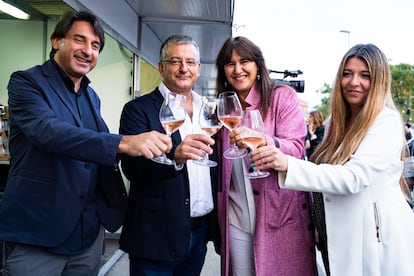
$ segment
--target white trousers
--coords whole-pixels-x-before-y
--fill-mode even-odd
[[[231,224],[229,229],[230,241],[230,257],[232,276],[255,276],[255,269],[253,249],[253,236],[250,234],[243,231],[232,225]]]

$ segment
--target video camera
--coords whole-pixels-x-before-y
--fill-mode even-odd
[[[286,80],[287,76],[288,77],[296,78],[299,75],[304,73],[300,70],[290,71],[289,70],[281,71],[269,70],[269,74],[273,73],[284,74],[283,79],[274,79],[277,85],[278,84],[286,84],[290,86],[295,89],[296,92],[302,93],[304,92],[305,82],[304,80]]]

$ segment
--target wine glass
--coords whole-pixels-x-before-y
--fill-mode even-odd
[[[225,127],[231,131],[240,125],[243,115],[243,111],[240,102],[236,93],[232,91],[227,91],[229,92],[224,92],[219,94],[218,110],[218,115],[219,119]],[[235,143],[233,147],[227,150],[223,154],[223,156],[228,159],[235,159],[240,158],[246,155],[247,151],[246,149],[239,149]]]
[[[186,116],[186,96],[179,94],[168,93],[165,97],[164,101],[160,109],[159,114],[159,118],[163,128],[165,129],[166,133],[169,137],[184,123]],[[168,159],[164,152],[161,156],[153,157],[152,160],[162,164],[173,165],[175,161]]]
[[[218,101],[216,97],[210,96],[206,96],[202,98],[202,104],[201,109],[199,115],[199,123],[201,128],[206,135],[212,136],[219,131],[222,125],[217,115],[217,105]],[[209,160],[207,152],[204,157],[198,160],[193,160],[194,163],[210,167],[214,167],[217,166],[217,162]]]
[[[244,144],[246,144],[252,151],[261,145],[265,143],[265,138],[263,134],[264,132],[264,124],[259,110],[248,110],[245,114],[243,120],[242,125],[253,131],[242,131],[240,136]],[[252,179],[265,177],[269,176],[270,172],[265,172],[258,170],[252,165],[250,169],[254,170],[246,175]],[[250,158],[249,159],[250,164],[252,164]]]

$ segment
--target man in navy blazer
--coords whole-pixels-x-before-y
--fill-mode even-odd
[[[187,97],[187,114],[184,124],[172,134],[173,147],[167,157],[176,163],[172,165],[161,164],[139,157],[126,157],[121,160],[123,170],[130,183],[129,206],[120,239],[120,248],[129,254],[130,275],[182,275],[188,276],[200,274],[205,258],[208,240],[216,241],[218,226],[215,206],[217,177],[215,167],[211,170],[207,167],[195,164],[192,160],[203,158],[205,152],[212,154],[209,144],[214,144],[214,140],[202,133],[198,120],[201,104],[201,96],[191,90],[200,74],[199,49],[195,41],[190,37],[182,35],[173,35],[166,40],[161,47],[158,69],[163,79],[162,83],[152,92],[131,101],[125,105],[121,116],[120,133],[132,135],[152,130],[163,131],[158,115],[164,99],[178,93]]]
[[[49,61],[24,71],[12,73],[8,87],[9,96],[10,150],[11,158],[10,171],[5,192],[0,202],[0,239],[5,241],[5,256],[4,275],[96,275],[99,270],[103,246],[104,228],[112,232],[117,230],[123,222],[127,204],[127,193],[118,166],[119,155],[125,154],[150,158],[169,151],[172,145],[169,136],[153,131],[134,136],[110,134],[100,112],[100,99],[90,85],[86,74],[94,68],[104,44],[104,31],[94,15],[88,12],[70,12],[58,23],[51,37],[52,49]]]

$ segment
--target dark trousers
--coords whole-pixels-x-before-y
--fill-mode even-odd
[[[90,276],[97,275],[99,271],[102,254],[102,250],[104,234],[104,229],[102,228],[96,240],[91,247],[87,249],[83,252],[75,255],[62,255],[49,252],[42,247],[6,242],[3,248],[4,260],[5,261],[3,270],[1,275],[6,276],[25,276],[29,275],[44,276],[56,275],[67,276]]]
[[[130,276],[137,276],[151,275],[164,276],[199,276],[201,272],[207,251],[207,223],[204,222],[196,229],[191,230],[189,247],[187,256],[183,260],[176,262],[159,262],[140,259],[129,255],[130,267]]]

